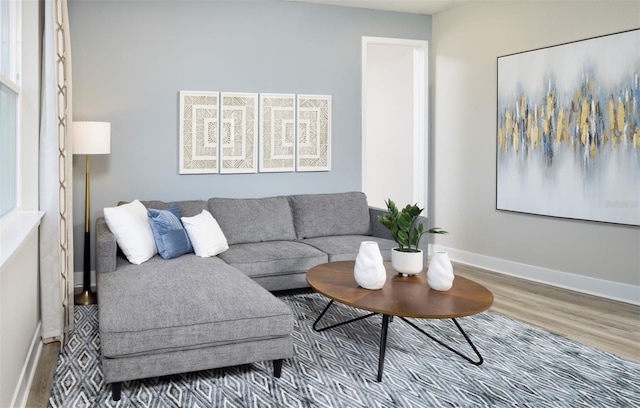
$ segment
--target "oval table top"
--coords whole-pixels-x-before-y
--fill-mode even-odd
[[[382,314],[405,317],[420,318],[433,318],[437,319],[462,317],[479,313],[489,309],[493,302],[493,294],[483,286],[473,281],[460,276],[455,277],[452,288],[448,291],[435,291],[428,286],[426,271],[410,277],[403,277],[391,267],[390,262],[385,262],[387,279],[383,288],[376,290],[363,289],[354,281],[354,261],[340,261],[318,265],[310,269],[306,276],[307,281],[314,290],[335,301],[361,309]]]

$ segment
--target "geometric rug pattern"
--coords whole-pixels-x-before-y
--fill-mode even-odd
[[[294,356],[284,362],[281,379],[272,377],[273,366],[270,361],[155,378],[124,382],[121,401],[112,401],[110,385],[104,384],[99,357],[100,344],[96,305],[75,306],[75,327],[58,358],[48,404],[52,407],[309,407],[589,407],[637,407],[640,400],[640,365],[490,311],[458,320],[485,359],[483,365],[475,366],[439,345],[397,318],[389,326],[383,381],[376,382],[381,318],[377,316],[318,333],[310,327],[327,303],[327,298],[315,293],[301,292],[279,296],[292,308],[295,318],[294,337]],[[451,320],[414,320],[422,329],[471,356],[473,352]],[[335,302],[324,318],[322,325],[359,316],[362,312]]]

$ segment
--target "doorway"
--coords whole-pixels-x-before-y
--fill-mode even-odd
[[[416,203],[423,209],[428,201],[427,170],[428,145],[427,140],[427,88],[427,73],[428,43],[424,41],[374,37],[362,37],[362,190],[367,196],[369,204],[374,207],[385,208],[384,201],[389,197],[399,206]]]

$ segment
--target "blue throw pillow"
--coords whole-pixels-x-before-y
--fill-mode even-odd
[[[158,252],[162,258],[167,259],[174,258],[186,253],[192,252],[193,250],[186,231],[180,221],[181,213],[176,204],[172,204],[167,210],[148,209],[148,217]]]

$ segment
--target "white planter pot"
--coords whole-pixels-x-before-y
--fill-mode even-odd
[[[446,291],[451,289],[454,279],[453,268],[447,252],[435,252],[432,256],[427,273],[427,282],[430,288],[440,291]]]
[[[362,241],[356,258],[354,270],[354,279],[360,286],[366,289],[376,290],[382,288],[386,281],[386,270],[384,266],[383,259],[378,244],[373,241]]]
[[[394,248],[391,252],[391,262],[393,269],[397,271],[405,277],[417,274],[422,271],[424,266],[423,259],[423,250],[417,250],[420,252],[403,252]]]

